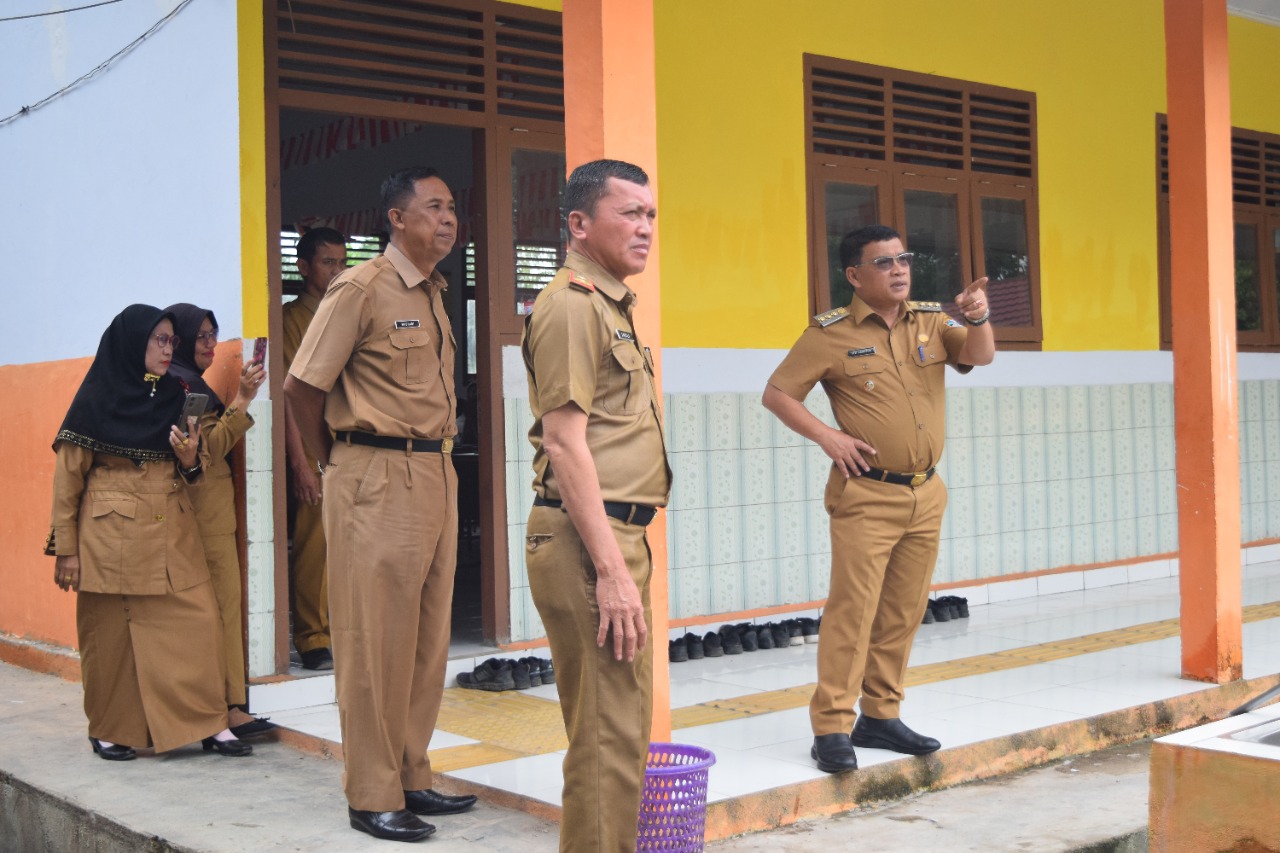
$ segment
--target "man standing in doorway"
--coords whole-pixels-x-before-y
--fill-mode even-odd
[[[946,500],[946,488],[935,472],[945,440],[945,364],[964,372],[993,361],[995,348],[983,278],[972,283],[955,299],[969,329],[947,316],[939,303],[909,301],[912,256],[895,230],[879,225],[861,228],[845,236],[840,246],[841,266],[855,293],[850,304],[816,316],[769,380],[762,401],[788,428],[818,444],[833,461],[823,501],[830,517],[832,564],[830,590],[820,629],[817,685],[809,709],[815,741],[810,754],[822,771],[834,773],[857,768],[854,745],[919,755],[938,750],[940,742],[911,730],[899,718],[909,651],[927,603]],[[824,385],[839,429],[830,428],[804,408],[803,401],[818,381]]]
[[[438,716],[450,636],[451,604],[457,549],[457,481],[450,455],[455,434],[454,343],[440,294],[447,283],[435,267],[452,250],[458,233],[453,197],[434,169],[419,167],[396,172],[382,184],[381,199],[392,237],[385,253],[345,271],[328,287],[283,388],[296,425],[324,480],[324,507],[335,676],[345,759],[344,785],[352,827],[384,840],[417,841],[436,829],[414,815],[454,814],[470,807],[476,798],[446,796],[431,790],[432,772],[427,749]]]
[[[632,318],[637,295],[623,282],[646,269],[656,210],[645,172],[632,164],[601,159],[576,168],[567,182],[563,201],[570,243],[565,265],[539,295],[525,323],[523,346],[534,423],[529,435],[534,448],[534,505],[528,518],[526,556],[531,592],[547,632],[569,744],[565,760],[560,850],[564,853],[631,853],[635,850],[638,814],[652,718],[652,644],[648,642],[652,621],[649,597],[651,557],[645,531],[657,508],[667,503],[671,482],[650,351],[640,343]]]
[[[329,670],[333,669],[329,623],[325,545],[321,503],[322,495],[316,460],[306,452],[301,436],[287,406],[285,410],[285,430],[292,532],[289,560],[290,599],[292,638],[304,668],[311,670]],[[286,371],[292,366],[303,338],[330,283],[347,265],[346,239],[342,234],[331,228],[319,227],[308,230],[296,244],[297,269],[303,280],[303,290],[297,299],[284,305],[282,310],[283,352]]]

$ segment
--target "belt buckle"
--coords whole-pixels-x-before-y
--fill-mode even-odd
[[[441,444],[441,452],[445,454],[451,454],[454,444],[453,437],[443,438]]]
[[[928,480],[928,472],[919,472],[913,474],[911,478],[910,485],[913,489],[922,485]]]

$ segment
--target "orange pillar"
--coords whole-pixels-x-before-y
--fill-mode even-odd
[[[1238,443],[1235,296],[1230,136],[1228,40],[1226,0],[1165,0],[1166,53],[1169,136],[1170,225],[1177,481],[1179,511],[1182,676],[1219,684],[1242,677],[1239,449]]]
[[[568,168],[599,158],[620,159],[641,166],[649,175],[654,197],[658,198],[653,0],[563,0],[566,154]],[[667,639],[669,630],[666,531],[665,514],[660,512],[648,529],[653,556],[652,603],[653,614],[654,710],[651,740],[670,741],[671,721]],[[641,341],[652,347],[661,394],[660,254],[662,221],[660,205],[657,226],[645,273],[627,281],[637,293],[636,324]]]

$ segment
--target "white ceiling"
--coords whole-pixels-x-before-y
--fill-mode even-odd
[[[1231,13],[1270,24],[1280,26],[1280,0],[1228,0],[1228,8]]]

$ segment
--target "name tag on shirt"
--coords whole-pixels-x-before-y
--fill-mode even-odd
[[[395,320],[395,329],[420,328],[421,324],[419,320],[415,319],[410,320]]]
[[[866,347],[848,350],[848,357],[858,357],[874,355],[877,349],[873,346]]]
[[[618,339],[630,342],[634,342],[635,340],[634,335],[630,332],[620,329],[616,329],[616,335]]]

